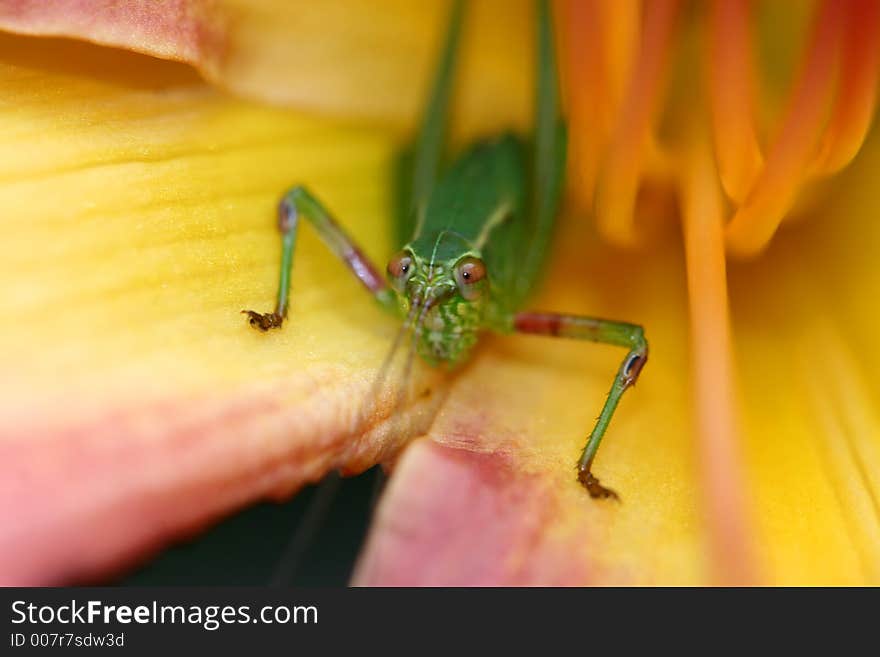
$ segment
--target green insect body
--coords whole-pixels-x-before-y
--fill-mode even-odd
[[[415,147],[402,155],[397,226],[401,250],[389,260],[384,278],[318,200],[304,186],[292,188],[279,205],[279,226],[282,236],[282,264],[275,312],[245,311],[251,324],[263,330],[280,327],[287,313],[293,255],[299,218],[304,217],[315,227],[328,247],[343,261],[383,307],[401,316],[404,322],[389,359],[406,329],[412,331],[414,348],[427,363],[455,365],[467,359],[481,332],[518,332],[595,341],[621,346],[629,350],[614,380],[609,395],[578,462],[578,478],[593,497],[617,497],[613,491],[600,485],[591,470],[596,451],[624,391],[634,384],[647,358],[647,343],[640,325],[565,314],[521,311],[542,272],[556,220],[565,167],[566,133],[561,115],[550,14],[547,0],[537,1],[537,75],[534,141],[530,143],[510,133],[470,147],[442,173],[444,135],[464,3],[455,2],[437,76]]]
[[[429,199],[416,211],[417,220],[412,238],[390,262],[389,275],[403,309],[407,311],[418,302],[425,312],[418,353],[430,363],[444,362],[455,364],[466,358],[477,340],[478,333],[485,328],[504,329],[500,319],[511,315],[514,268],[506,266],[515,251],[522,251],[525,243],[514,234],[526,225],[520,218],[524,210],[523,187],[524,161],[521,142],[512,135],[477,145],[464,154],[434,189]]]

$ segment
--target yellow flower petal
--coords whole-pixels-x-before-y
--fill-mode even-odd
[[[290,327],[267,336],[249,329],[238,310],[272,305],[278,264],[275,206],[281,192],[295,181],[309,184],[342,218],[370,253],[385,254],[391,141],[379,131],[351,129],[229,99],[204,85],[186,67],[88,45],[2,36],[0,72],[6,100],[0,132],[0,209],[4,238],[0,243],[0,364],[0,460],[5,474],[0,479],[0,581],[51,582],[102,572],[249,500],[287,494],[333,467],[364,468],[394,446],[394,435],[349,441],[351,419],[394,328],[309,230],[304,230],[298,252]]]
[[[17,0],[0,6],[0,28],[29,34],[77,37],[191,63],[210,81],[244,96],[323,113],[385,121],[400,126],[412,126],[425,95],[425,85],[448,14],[449,1],[411,2],[407,0],[335,0],[331,2],[290,2],[286,0],[167,0],[158,9],[152,0],[132,0],[121,5],[113,0],[63,0],[49,4],[35,0]],[[456,129],[463,135],[494,128],[502,120],[523,126],[530,111],[529,95],[532,77],[531,41],[522,39],[530,30],[532,7],[528,0],[473,0],[463,40],[461,69],[456,106]]]
[[[880,280],[875,258],[880,246],[880,228],[877,223],[876,172],[880,162],[880,137],[876,129],[856,160],[811,215],[810,221],[780,235],[765,259],[731,269],[732,311],[743,390],[750,481],[761,538],[774,581],[789,584],[851,584],[880,582],[880,432],[878,372],[880,357],[874,330],[880,317],[876,303]]]

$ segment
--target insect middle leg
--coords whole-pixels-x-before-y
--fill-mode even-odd
[[[584,448],[578,464],[578,479],[593,497],[618,499],[618,495],[612,490],[601,485],[591,470],[596,453],[616,408],[624,392],[635,383],[648,357],[648,346],[642,326],[633,324],[567,314],[522,312],[514,315],[514,327],[517,332],[586,340],[625,347],[629,349],[616,375],[606,401]]]
[[[297,186],[290,189],[283,197],[278,208],[278,226],[282,236],[282,252],[280,274],[275,309],[269,313],[261,313],[251,310],[243,310],[252,326],[264,331],[281,326],[287,315],[290,292],[290,282],[295,244],[300,216],[305,217],[315,228],[324,242],[334,254],[344,261],[352,272],[383,306],[393,307],[393,294],[386,281],[379,271],[321,203],[304,186]]]

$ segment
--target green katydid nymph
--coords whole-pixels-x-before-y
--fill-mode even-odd
[[[251,324],[262,330],[281,327],[287,313],[292,262],[299,217],[303,217],[312,224],[328,247],[342,260],[383,307],[405,319],[392,353],[404,331],[412,331],[413,347],[426,362],[455,364],[466,359],[482,330],[506,334],[518,332],[602,342],[628,349],[578,463],[578,478],[593,497],[618,497],[613,491],[601,485],[591,470],[596,451],[624,391],[635,383],[648,357],[648,347],[641,325],[566,314],[522,311],[545,265],[563,188],[567,137],[560,107],[558,78],[551,17],[547,0],[537,1],[537,65],[536,108],[532,143],[510,133],[472,146],[444,169],[443,147],[453,76],[465,3],[455,2],[432,91],[415,145],[400,160],[409,164],[401,183],[402,209],[396,225],[401,250],[389,260],[384,278],[314,195],[300,185],[287,192],[279,205],[279,228],[282,235],[282,261],[276,308],[271,314],[245,310]]]

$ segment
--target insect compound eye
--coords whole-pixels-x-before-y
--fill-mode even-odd
[[[482,260],[472,257],[466,257],[458,264],[457,271],[458,282],[463,285],[473,285],[485,278],[486,274],[486,270],[485,265]]]
[[[411,275],[414,268],[413,257],[406,251],[401,251],[390,259],[387,266],[387,271],[389,276],[397,287],[401,287]]]
[[[474,299],[479,293],[483,286],[478,284],[486,278],[487,271],[484,262],[478,258],[469,256],[462,259],[457,265],[455,274],[457,283],[462,294],[467,299]]]

